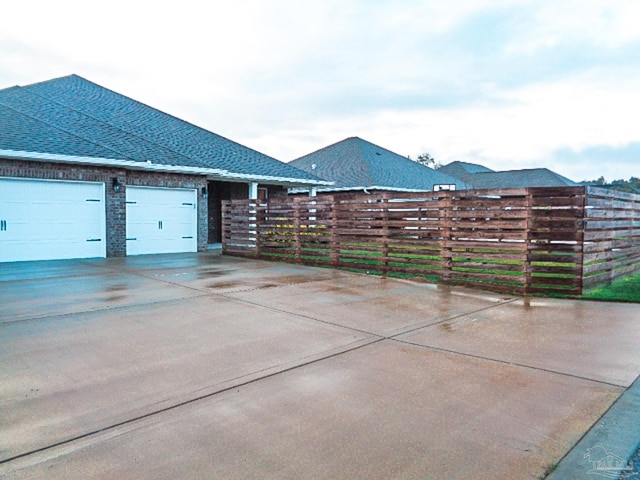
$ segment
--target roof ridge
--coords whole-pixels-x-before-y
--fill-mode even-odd
[[[347,140],[356,138],[358,137],[346,137],[348,138],[333,143],[317,149],[311,152],[291,160],[288,163],[303,159],[310,156],[322,151],[327,150],[334,147],[339,144],[344,142]]]
[[[374,146],[376,145],[366,141],[359,137],[353,137],[346,140],[350,140],[352,139],[357,141],[357,145],[360,151],[360,158],[364,160],[365,168],[365,173],[367,177],[371,181],[373,181],[372,171],[372,167],[371,162],[373,159],[368,158],[366,154],[365,147],[368,144]]]
[[[80,135],[74,131],[70,131],[48,122],[40,119],[32,115],[19,110],[5,103],[4,104],[0,98],[0,104],[9,109],[23,116],[59,131],[65,133],[92,144],[113,152],[119,157],[132,161],[137,161],[130,157],[122,154],[116,150],[99,142],[92,140]],[[22,87],[16,87],[32,95],[35,95],[53,103],[56,103],[45,97],[26,90]],[[83,115],[81,112],[77,112]]]
[[[20,88],[25,88],[43,84],[49,83],[67,78],[75,77],[79,78],[83,78],[78,75],[74,74],[70,74],[46,80],[28,84],[23,86],[20,86]]]
[[[484,172],[479,172],[471,173],[472,175],[487,174],[512,173],[517,172],[534,171],[539,170],[544,170],[555,175],[560,175],[546,167],[530,167],[532,168],[513,169]]]

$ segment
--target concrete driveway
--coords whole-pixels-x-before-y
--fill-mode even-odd
[[[639,306],[546,299],[526,299],[299,266],[229,258],[210,253],[135,257],[120,259],[1,264],[0,269],[0,473],[9,478],[89,478],[434,479],[537,479],[566,453],[640,374],[640,325]]]

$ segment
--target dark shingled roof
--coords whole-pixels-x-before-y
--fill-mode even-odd
[[[578,184],[546,168],[536,168],[534,169],[511,170],[507,171],[477,173],[472,175],[465,180],[471,184],[473,188],[478,189],[507,188],[549,187],[574,186],[578,186]]]
[[[227,170],[232,175],[245,175],[303,180],[308,183],[318,180],[316,176],[301,170],[182,120],[100,86],[75,75],[60,78],[22,87],[16,87],[0,90],[0,125],[7,126],[0,131],[0,149],[78,156],[85,156],[142,162],[151,161],[155,164]]]
[[[578,184],[546,168],[541,168],[501,171],[494,171],[481,165],[465,162],[455,161],[440,168],[439,171],[447,173],[452,176],[463,180],[473,188],[478,189],[507,188],[548,187],[573,186],[577,186]]]
[[[460,179],[465,180],[472,174],[486,172],[492,172],[494,171],[482,165],[459,161],[455,161],[450,163],[439,168],[439,171]]]
[[[102,158],[112,158],[114,153],[110,150],[48,125],[0,104],[0,149],[18,151],[29,151],[44,152],[62,155],[67,154],[71,149],[75,155]]]
[[[426,191],[432,191],[435,184],[456,184],[456,189],[464,189],[466,185],[462,181],[413,161],[395,153],[357,137],[351,137],[290,162],[290,164],[298,168],[314,174],[321,178],[335,182],[335,186],[326,188],[322,190],[356,188],[400,189]]]

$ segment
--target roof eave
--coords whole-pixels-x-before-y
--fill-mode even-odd
[[[248,182],[268,183],[274,185],[279,185],[287,187],[308,187],[329,186],[334,185],[335,182],[322,180],[306,179],[291,177],[285,177],[237,173],[233,172],[225,171],[224,177],[219,180],[235,181],[233,180],[241,180]]]
[[[350,186],[348,187],[342,187],[320,188],[316,189],[318,193],[335,192],[356,191],[360,191],[379,190],[400,192],[407,193],[417,193],[430,192],[433,190],[423,189],[415,189],[398,187],[380,186],[370,186],[366,187],[360,186]],[[291,189],[290,193],[303,193],[304,189],[299,191],[295,189]]]
[[[206,175],[208,178],[227,181],[260,182],[290,187],[317,186],[322,185],[326,186],[334,184],[330,182],[317,180],[232,173],[226,170],[213,168],[158,164],[151,161],[144,162],[109,158],[68,155],[36,152],[8,150],[0,149],[0,158],[29,161],[61,163],[117,167],[126,169],[170,173],[176,173],[198,175]]]
[[[0,158],[16,160],[62,163],[116,167],[133,170],[142,170],[160,172],[166,172],[203,175],[217,175],[222,176],[228,173],[224,170],[209,168],[182,166],[157,164],[150,161],[144,162],[110,158],[68,155],[37,152],[6,150],[0,149]]]

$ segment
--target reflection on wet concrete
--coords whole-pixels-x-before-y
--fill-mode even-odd
[[[200,269],[196,271],[196,275],[197,279],[201,279],[214,278],[228,275],[233,272],[227,269],[211,268],[206,269]]]

